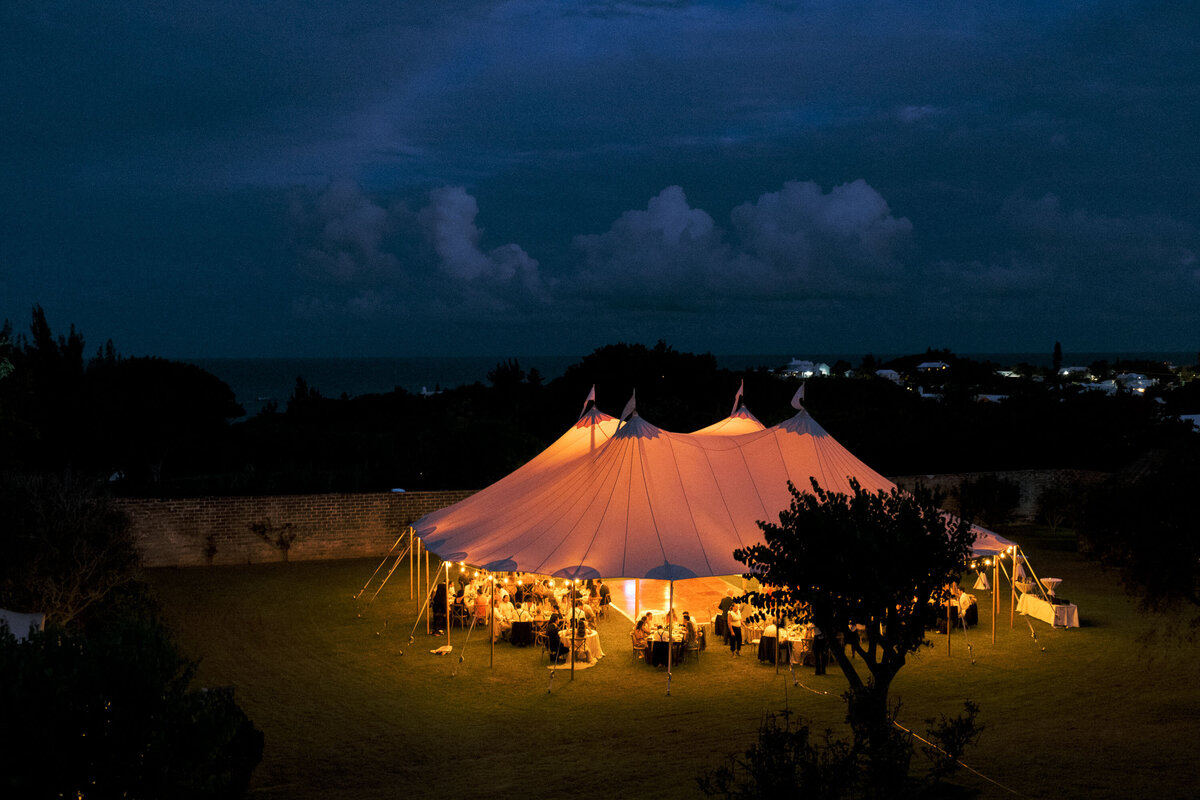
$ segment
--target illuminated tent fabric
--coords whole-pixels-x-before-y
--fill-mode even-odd
[[[763,430],[765,426],[744,406],[740,406],[728,417],[692,433],[696,435],[736,435]]]
[[[858,460],[802,410],[786,422],[755,432],[733,436],[681,434],[661,430],[634,414],[606,443],[568,468],[544,472],[503,493],[490,488],[413,524],[428,548],[444,559],[465,562],[494,571],[522,571],[559,577],[674,579],[743,573],[745,566],[733,558],[733,550],[762,540],[757,520],[774,520],[789,504],[788,480],[803,490],[813,476],[830,491],[849,492],[851,476],[867,491],[892,490],[893,484]]]
[[[513,497],[522,496],[544,483],[557,473],[565,472],[600,449],[612,435],[618,426],[618,420],[593,406],[589,406],[573,426],[542,452],[510,474],[461,502],[426,515],[421,522],[426,525],[437,525],[452,512],[455,526],[487,524],[492,508]]]

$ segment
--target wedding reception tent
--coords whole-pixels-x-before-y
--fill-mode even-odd
[[[814,476],[824,489],[849,493],[851,478],[869,491],[890,491],[895,485],[850,454],[803,409],[779,425],[753,430],[753,416],[737,407],[729,419],[690,435],[661,430],[630,409],[619,422],[593,409],[543,454],[489,488],[414,522],[415,533],[430,551],[447,561],[464,562],[489,571],[519,571],[565,578],[628,578],[670,580],[741,574],[746,568],[732,556],[735,549],[762,541],[758,520],[774,520],[790,504],[789,481],[804,491]],[[1013,543],[981,528],[975,546],[976,556],[1000,552]],[[735,430],[748,425],[749,432],[722,434],[723,429]]]

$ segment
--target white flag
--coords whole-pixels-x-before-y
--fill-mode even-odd
[[[586,413],[590,405],[594,405],[595,401],[595,386],[593,385],[586,399],[580,415],[581,418]]]
[[[731,417],[735,415],[738,410],[740,402],[743,396],[744,390],[744,379],[740,385],[735,397],[733,408],[730,414]]]
[[[798,410],[803,410],[802,402],[805,398],[805,384],[801,383],[791,402],[792,407]]]
[[[631,414],[635,413],[636,409],[636,389],[634,389],[629,400],[621,414],[620,419],[622,421],[626,420]]]

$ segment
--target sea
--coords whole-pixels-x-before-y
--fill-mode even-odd
[[[526,372],[535,367],[546,382],[561,376],[569,366],[582,360],[582,356],[515,356],[397,357],[358,358],[199,358],[185,359],[212,373],[229,385],[249,418],[271,403],[284,407],[300,377],[325,397],[355,396],[391,392],[398,388],[417,393],[487,382],[487,374],[501,363],[514,358]],[[716,355],[718,366],[733,371],[765,367],[775,370],[797,357],[831,365],[840,360],[856,365],[862,361],[863,353],[748,354]],[[1098,361],[1151,360],[1182,364],[1194,363],[1198,354],[1182,352],[1064,353],[1063,365],[1088,365]],[[1005,367],[1022,363],[1049,367],[1052,356],[1048,353],[964,353],[959,355],[979,361],[990,361]],[[903,354],[876,353],[876,360],[883,362]]]

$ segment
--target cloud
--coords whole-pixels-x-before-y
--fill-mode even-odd
[[[544,302],[546,292],[536,262],[517,244],[506,243],[485,252],[479,245],[483,232],[474,223],[479,209],[475,198],[460,187],[440,187],[430,192],[427,204],[415,213],[403,204],[387,204],[371,197],[354,181],[337,181],[315,193],[302,189],[292,193],[290,211],[301,293],[292,303],[293,313],[306,320],[331,318],[340,314],[359,319],[380,319],[417,313],[430,318],[503,315]]]
[[[897,278],[901,258],[912,232],[912,224],[908,219],[893,217],[885,199],[864,181],[860,180],[834,187],[827,195],[815,182],[787,182],[781,191],[762,195],[755,203],[738,206],[730,214],[747,253],[766,264],[784,281],[795,280],[810,290],[841,291],[866,288],[865,283],[878,285]]]
[[[604,234],[577,236],[573,243],[583,255],[583,270],[577,282],[591,291],[603,290],[623,298],[636,297],[645,302],[660,302],[668,295],[674,305],[701,307],[732,297],[771,301],[858,292],[883,292],[900,277],[903,254],[912,230],[912,222],[892,215],[884,198],[861,179],[824,193],[816,183],[787,182],[780,192],[763,194],[756,201],[736,206],[731,215],[734,236],[722,231],[706,211],[690,206],[681,187],[671,185],[649,201],[645,210],[625,211]]]
[[[433,190],[430,194],[430,203],[419,213],[419,221],[432,240],[438,257],[438,269],[447,276],[461,282],[480,282],[498,286],[505,284],[517,285],[534,294],[540,294],[542,290],[537,261],[516,244],[505,244],[485,253],[479,247],[481,232],[474,222],[478,212],[477,200],[462,188],[449,186]]]

